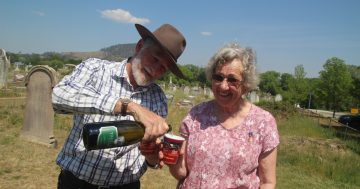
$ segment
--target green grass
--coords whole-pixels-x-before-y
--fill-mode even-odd
[[[296,137],[296,136],[300,137],[304,136],[312,138],[320,138],[324,139],[333,138],[334,136],[333,132],[331,130],[321,127],[318,126],[318,125],[313,119],[301,116],[302,115],[297,115],[287,119],[282,119],[278,121],[278,129],[280,133],[280,134],[291,137]]]
[[[317,121],[298,115],[292,113],[288,115],[281,109],[285,106],[279,106],[274,114],[276,114],[281,143],[278,148],[277,175],[277,188],[281,189],[296,188],[304,189],[311,188],[322,189],[343,188],[360,189],[360,164],[359,141],[341,138],[336,138],[336,135],[330,130],[325,128],[319,127]],[[55,162],[56,157],[60,150],[72,126],[72,115],[55,115],[54,130],[55,137],[58,141],[58,148],[50,148],[29,142],[19,137],[22,129],[25,104],[24,99],[14,102],[6,100],[0,102],[0,188],[26,188],[43,189],[56,188],[57,178],[59,169]],[[167,166],[160,170],[155,170],[149,169],[141,179],[141,184],[143,189],[162,189],[176,188],[177,181],[171,176],[167,168]],[[169,115],[166,121],[171,124],[175,133],[177,133],[182,120],[189,110],[189,108],[180,108],[174,104],[186,95],[181,93],[174,93],[175,97],[173,105],[169,107]],[[196,104],[207,99],[203,97],[199,96],[194,99]]]
[[[294,188],[360,188],[360,158],[358,154],[347,147],[349,143],[360,145],[358,141],[351,140],[345,141],[335,137],[335,134],[331,130],[318,126],[316,122],[309,118],[297,116],[289,119],[279,121],[278,126],[281,137],[281,144],[278,149],[278,160],[277,164],[278,180],[278,188],[287,188],[291,186]]]

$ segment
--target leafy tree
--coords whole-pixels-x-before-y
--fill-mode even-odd
[[[31,54],[28,58],[26,62],[26,64],[30,65],[29,64],[33,65],[38,64],[41,60],[41,56],[38,54]]]
[[[281,88],[283,91],[287,91],[289,90],[289,86],[292,81],[293,83],[294,78],[293,75],[292,75],[288,73],[284,73],[282,74],[281,74],[280,78],[280,82]]]
[[[312,107],[317,108],[324,108],[324,106],[322,104],[323,101],[320,96],[321,96],[319,90],[320,92],[319,88],[321,81],[319,78],[306,78],[309,89],[310,92],[309,95],[308,107],[309,105],[311,109]]]
[[[336,57],[334,57],[327,60],[323,66],[324,70],[320,71],[320,77],[321,81],[320,86],[322,99],[324,99],[327,107],[333,109],[333,117],[335,116],[335,112],[339,110],[344,109],[343,105],[349,104],[349,93],[353,87],[352,80],[351,76],[344,61],[345,60],[340,59]]]
[[[353,80],[353,83],[354,87],[351,91],[350,93],[352,97],[352,103],[351,105],[354,109],[354,107],[359,108],[360,104],[360,66],[348,65],[348,69],[350,73]]]
[[[264,92],[269,93],[272,95],[275,95],[280,93],[281,92],[280,73],[275,71],[269,71],[262,73],[260,76],[260,81],[259,86],[260,90]]]
[[[305,70],[302,64],[298,65],[295,67],[294,77],[297,79],[304,79],[306,75],[306,74]]]
[[[306,74],[303,65],[297,65],[295,68],[294,74],[294,78],[289,84],[289,90],[291,94],[291,101],[294,103],[299,104],[303,107],[306,107],[307,103],[307,100],[310,92],[308,88],[309,88],[305,78]]]
[[[206,77],[205,68],[200,68],[199,75],[198,73],[197,79],[203,87],[206,86],[210,87],[209,86],[211,85],[210,81],[207,81]]]

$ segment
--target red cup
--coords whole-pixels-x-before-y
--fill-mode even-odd
[[[164,136],[163,148],[162,151],[164,155],[163,160],[164,163],[170,165],[176,164],[178,160],[181,146],[182,144],[185,140],[183,137],[167,133]]]

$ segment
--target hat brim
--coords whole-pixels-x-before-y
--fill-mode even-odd
[[[142,39],[145,39],[149,37],[155,41],[163,50],[168,57],[171,62],[170,66],[169,67],[170,71],[175,75],[180,78],[185,78],[183,74],[177,65],[177,61],[176,60],[167,48],[153,35],[153,33],[143,26],[139,24],[135,24],[135,26]]]

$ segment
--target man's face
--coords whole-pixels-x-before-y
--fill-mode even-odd
[[[168,57],[158,45],[154,43],[149,44],[151,45],[147,45],[140,50],[134,58],[132,65],[132,70],[134,78],[136,82],[139,86],[146,86],[148,85],[157,79],[158,79],[167,71],[169,66],[171,63]]]

